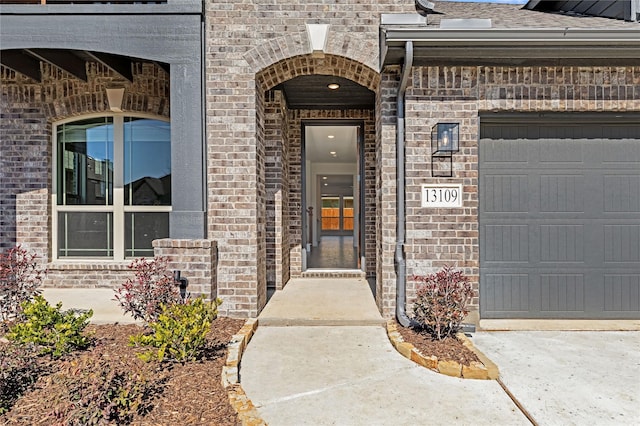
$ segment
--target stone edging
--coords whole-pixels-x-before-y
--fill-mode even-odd
[[[239,366],[244,350],[258,327],[258,319],[248,319],[245,324],[231,339],[228,345],[228,354],[226,362],[222,369],[222,385],[227,391],[230,403],[236,412],[243,426],[261,426],[266,425],[265,421],[261,418],[255,407],[251,401],[246,395],[239,382]]]
[[[498,379],[499,373],[497,366],[481,352],[477,350],[470,340],[462,333],[457,334],[458,339],[460,339],[464,346],[473,351],[482,362],[472,362],[470,366],[460,365],[457,361],[439,360],[434,356],[427,357],[422,354],[415,348],[413,344],[404,341],[397,329],[397,324],[395,319],[391,319],[386,323],[388,336],[393,346],[400,354],[416,363],[439,373],[459,378],[493,380]]]

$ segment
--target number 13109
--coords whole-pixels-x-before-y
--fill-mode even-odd
[[[422,207],[434,207],[453,208],[462,207],[462,185],[422,185]]]

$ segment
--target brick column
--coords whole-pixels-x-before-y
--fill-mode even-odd
[[[172,270],[180,270],[183,277],[188,279],[188,285],[187,290],[194,298],[204,294],[206,298],[214,299],[217,295],[217,275],[216,271],[217,261],[217,245],[215,241],[200,239],[196,240],[186,239],[162,239],[153,241],[154,255],[168,258],[169,262],[169,268]],[[223,303],[220,309],[221,313],[227,312]]]

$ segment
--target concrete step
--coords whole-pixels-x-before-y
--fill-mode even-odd
[[[355,270],[335,269],[336,270],[328,269],[309,269],[302,273],[302,278],[359,278],[366,279],[366,273],[360,270],[354,269]]]

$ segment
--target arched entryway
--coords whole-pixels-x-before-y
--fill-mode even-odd
[[[290,278],[301,276],[308,267],[309,253],[322,244],[323,196],[328,203],[338,201],[338,209],[324,209],[324,213],[331,211],[337,215],[338,228],[324,234],[343,238],[356,254],[352,265],[336,264],[336,270],[359,270],[362,275],[374,276],[376,241],[375,167],[377,92],[380,78],[378,72],[363,64],[338,55],[302,55],[280,61],[256,73],[257,97],[257,153],[264,156],[264,170],[260,174],[258,191],[264,190],[264,203],[257,228],[264,230],[264,249],[267,287],[281,290]],[[312,134],[315,130],[323,139],[331,136],[342,141],[342,147],[352,146],[343,153],[338,148],[332,149],[329,138],[321,143],[327,157],[322,159],[316,146],[310,156]],[[324,197],[322,190],[326,183],[328,189],[332,179],[338,185]],[[348,159],[339,159],[343,155],[350,155]],[[310,217],[310,207],[316,216]],[[334,83],[340,87],[332,89]]]

